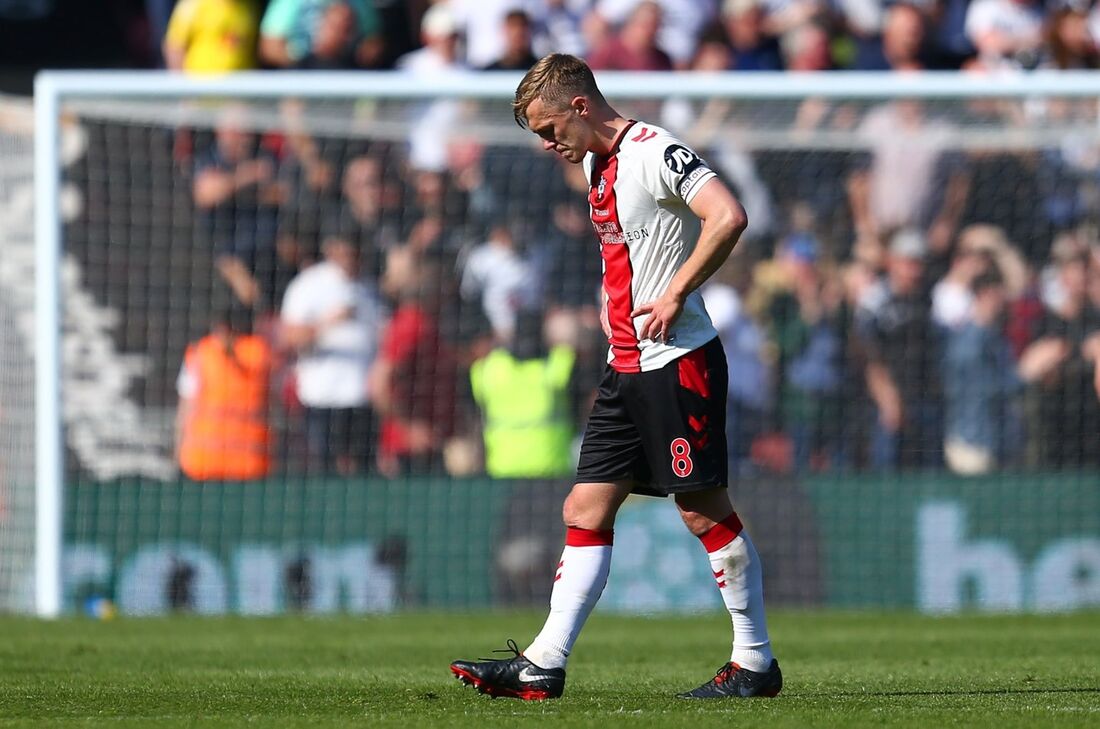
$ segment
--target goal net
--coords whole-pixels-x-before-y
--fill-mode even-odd
[[[55,223],[60,332],[38,326],[39,352],[56,335],[57,360],[37,370],[58,377],[59,407],[43,436],[63,474],[59,484],[39,475],[37,488],[59,515],[56,606],[65,611],[244,613],[382,611],[411,607],[537,605],[546,599],[561,542],[560,508],[607,347],[599,325],[600,254],[587,213],[588,181],[514,124],[509,103],[517,78],[491,75],[427,81],[398,76],[247,75],[222,81],[125,74],[50,76],[38,88],[58,104],[51,134],[60,149],[38,201]],[[1100,337],[1100,84],[1073,74],[978,80],[963,76],[877,77],[607,76],[604,91],[625,116],[670,129],[717,171],[747,208],[751,224],[734,255],[702,291],[730,362],[728,425],[731,492],[766,562],[768,599],[780,604],[1011,610],[1069,608],[1100,603]],[[0,130],[0,251],[0,609],[28,609],[33,568],[29,283],[28,138]],[[720,603],[702,553],[667,502],[629,499],[617,523],[615,562],[601,609],[647,611],[711,609]]]
[[[33,116],[31,104],[21,99],[0,97],[0,609],[30,611],[34,607],[33,578],[35,537],[34,444],[34,238],[33,215],[34,155]]]

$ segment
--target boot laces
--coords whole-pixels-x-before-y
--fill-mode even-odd
[[[492,653],[510,653],[512,654],[510,658],[501,658],[497,657],[487,658],[479,658],[478,661],[490,661],[513,660],[518,657],[522,656],[522,652],[518,649],[518,646],[513,639],[508,639],[506,642],[506,648],[502,649],[494,649]]]

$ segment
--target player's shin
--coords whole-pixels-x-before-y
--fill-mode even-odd
[[[767,671],[773,658],[766,623],[763,594],[761,561],[748,535],[743,528],[737,515],[734,513],[699,537],[707,551],[713,574],[732,621],[733,641],[731,661],[751,671]]]
[[[611,561],[613,530],[588,530],[569,527],[567,531],[566,542],[556,573],[550,603],[550,612],[542,630],[523,654],[535,665],[545,668],[564,668],[571,650],[588,616],[597,602],[607,582]]]

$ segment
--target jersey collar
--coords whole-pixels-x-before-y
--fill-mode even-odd
[[[604,157],[609,158],[615,156],[619,150],[622,141],[625,137],[628,131],[637,123],[636,120],[630,119],[627,125],[622,128],[616,136],[607,155]]]

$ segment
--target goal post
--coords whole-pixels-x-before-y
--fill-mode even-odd
[[[76,185],[79,195],[97,194],[94,186],[110,184],[125,193],[121,182],[110,178],[117,172],[126,176],[134,202],[127,209],[135,218],[132,235],[166,236],[169,224],[180,245],[202,245],[186,225],[176,220],[176,199],[185,195],[177,190],[148,190],[141,187],[149,179],[155,184],[182,186],[183,181],[164,182],[172,173],[173,159],[144,158],[147,132],[170,136],[179,127],[197,128],[212,136],[216,121],[215,107],[229,99],[266,108],[289,99],[304,100],[305,127],[312,138],[358,139],[367,144],[380,140],[395,146],[408,143],[409,129],[428,115],[415,105],[444,100],[470,103],[477,107],[459,119],[469,127],[462,131],[504,158],[514,149],[530,150],[538,140],[514,126],[509,107],[519,76],[507,73],[459,74],[426,77],[380,72],[350,73],[245,73],[223,77],[195,77],[157,72],[40,72],[35,82],[34,169],[35,212],[34,385],[34,613],[51,618],[67,610],[80,609],[67,594],[64,560],[70,551],[88,548],[92,537],[99,539],[92,552],[80,552],[89,561],[109,565],[91,570],[115,602],[121,600],[126,575],[153,574],[163,578],[166,568],[142,573],[144,562],[134,553],[143,537],[156,531],[139,523],[143,519],[183,520],[178,509],[200,509],[202,514],[187,513],[186,519],[224,519],[227,532],[238,528],[242,535],[230,544],[219,544],[204,551],[187,551],[207,537],[213,526],[180,531],[181,554],[192,555],[190,579],[194,585],[231,585],[237,597],[226,597],[214,587],[207,593],[197,587],[191,607],[210,604],[210,611],[270,612],[288,608],[294,601],[288,579],[297,564],[323,564],[336,571],[344,568],[330,538],[342,537],[347,560],[360,559],[354,538],[356,525],[331,512],[359,504],[358,499],[379,499],[378,505],[362,508],[363,522],[380,525],[370,537],[371,589],[398,594],[402,588],[384,586],[403,578],[399,571],[382,576],[392,557],[382,545],[390,531],[385,519],[375,522],[379,510],[416,509],[416,504],[406,505],[396,488],[407,478],[411,484],[419,475],[363,474],[383,484],[374,493],[361,497],[344,485],[332,485],[334,501],[321,500],[304,485],[301,473],[272,475],[270,488],[257,495],[260,486],[215,494],[204,484],[180,484],[167,435],[155,442],[127,443],[121,433],[106,447],[132,451],[116,465],[96,473],[93,463],[66,463],[66,453],[77,453],[77,460],[89,458],[70,437],[64,369],[68,366],[62,335],[66,318],[65,297],[83,273],[77,262],[71,272],[65,272],[65,186],[73,184],[64,171],[80,154],[64,154],[66,128],[74,130],[89,122],[100,126],[99,136],[85,144],[116,145],[81,160],[83,179]],[[1013,105],[1014,123],[997,114],[937,131],[939,149],[1043,152],[1071,135],[1079,135],[1085,142],[1100,146],[1100,78],[1089,72],[1036,72],[1027,74],[973,75],[954,73],[895,74],[851,73],[820,74],[650,74],[600,73],[598,79],[603,93],[615,104],[670,127],[677,120],[691,124],[707,109],[715,115],[708,129],[674,130],[705,153],[728,179],[742,182],[742,200],[750,197],[755,188],[747,182],[755,181],[773,210],[772,246],[794,227],[787,218],[800,199],[781,200],[767,175],[737,167],[741,164],[762,166],[761,157],[771,156],[769,164],[779,167],[797,165],[782,156],[790,149],[809,154],[834,152],[845,155],[872,154],[874,143],[858,123],[874,105],[899,99],[920,101],[950,116],[970,102],[991,100]],[[956,584],[941,586],[922,572],[921,555],[940,554],[921,541],[895,545],[910,558],[914,581],[887,594],[874,592],[874,572],[851,574],[845,585],[827,585],[825,561],[841,558],[824,556],[815,578],[824,584],[806,603],[855,605],[884,604],[943,610],[959,604],[954,595]],[[1030,465],[1012,465],[1006,471],[1025,475],[1015,481],[1018,491],[1028,490],[1026,473],[1043,473],[1053,478],[1051,490],[1060,494],[1061,514],[1075,513],[1092,498],[1088,493],[1099,477],[1093,465],[1054,467],[1041,459]],[[452,507],[473,525],[492,514],[494,535],[501,531],[499,506],[485,506],[484,513],[467,512],[468,505],[458,505],[447,489],[476,473],[456,466],[452,472],[428,474],[436,480],[408,490],[434,500],[431,511]],[[130,427],[139,431],[146,422],[169,423],[174,414],[177,361],[170,371],[163,365],[157,392],[149,385],[137,404],[128,403],[120,421],[133,409],[141,414]],[[927,480],[927,503],[905,517],[910,525],[928,524],[929,514],[952,514],[959,529],[965,529],[969,513],[972,527],[979,502],[946,502],[942,485],[958,478],[941,466],[942,478]],[[157,326],[194,332],[195,326],[185,300],[159,291],[169,310],[141,320],[146,330],[133,337],[140,347],[161,347]],[[534,219],[528,208],[531,199],[544,194],[538,171],[526,180],[526,187],[495,188],[494,210],[508,210],[511,217]],[[113,503],[121,510],[118,529],[131,530],[121,536],[112,534],[109,515],[88,515],[94,524],[77,544],[66,544],[66,518],[72,518],[74,503],[98,509]],[[800,129],[796,120],[800,105],[810,98],[833,104],[834,113],[842,104],[850,104],[854,122]],[[198,271],[200,264],[177,257],[168,247],[138,254],[154,262],[96,251],[95,264],[109,272],[112,266],[154,267],[157,260]],[[1083,565],[1100,543],[1100,529],[1082,514],[1083,521],[1064,530],[1055,516],[1050,516],[1051,539],[1077,539]],[[486,546],[491,567],[508,573],[509,579],[525,581],[523,568],[508,572],[512,563],[525,563],[525,543],[518,538]],[[983,199],[967,208],[975,218],[958,220],[958,225],[991,222],[980,218],[983,211],[1016,204],[1009,190],[990,187],[970,191],[970,200]],[[819,487],[824,494],[831,471],[814,476],[825,485],[798,487],[798,499],[805,499],[806,519],[822,530],[845,525],[833,515],[822,517],[820,496],[807,492]],[[1041,607],[1024,586],[1018,598],[999,602],[991,596],[994,577],[979,575],[977,605],[1014,609]],[[289,521],[319,520],[316,534],[307,533],[312,526],[278,528],[270,523],[252,524],[249,510],[260,510],[277,503],[288,512],[263,512],[256,520],[278,520],[297,508],[308,510]],[[103,314],[102,321],[137,316],[147,303],[136,292],[120,293],[112,315]],[[78,469],[93,473],[95,500],[74,502],[67,479]],[[629,609],[632,600],[651,594],[656,586],[610,586],[609,602]],[[696,606],[686,586],[683,595],[671,598],[667,593],[644,604],[655,609],[675,609],[683,605]],[[814,163],[811,167],[819,177],[798,182],[824,187],[845,185],[845,181],[829,176],[831,167]],[[162,610],[173,598],[137,596],[134,612]],[[1021,524],[1021,518],[993,508],[993,519],[1004,517],[993,529],[1000,536]],[[196,279],[194,298],[213,308],[213,282]],[[167,208],[150,212],[154,221],[137,220],[140,206],[151,194]],[[819,546],[807,546],[791,537],[792,565],[811,552],[816,560]],[[277,112],[256,122],[258,132],[279,131],[285,120]],[[118,361],[123,369],[137,371],[126,357],[148,356],[151,352],[126,350],[129,344],[122,341]],[[327,545],[310,559],[286,556],[306,542]],[[476,206],[488,189],[487,181],[463,191],[471,206]],[[171,484],[155,496],[143,484],[112,483],[129,478]],[[332,604],[354,599],[355,590],[346,586],[333,589]],[[1076,113],[1060,116],[1051,111],[1053,101],[1078,105]],[[385,162],[384,176],[397,173],[397,165],[408,165],[407,154],[394,153],[399,162]],[[473,233],[468,240],[453,244],[461,257],[480,241]],[[569,288],[570,281],[545,278],[542,288]],[[424,595],[440,595],[417,581],[421,604],[433,604]],[[834,201],[816,212],[817,226],[833,225],[824,219]],[[838,224],[836,239],[851,235],[851,220]],[[791,594],[797,596],[800,589],[812,579],[792,578]],[[371,114],[348,113],[346,108],[374,104]],[[1100,211],[1086,210],[1084,223],[1100,223]],[[169,287],[186,280],[182,273],[156,284]],[[16,604],[11,597],[0,594],[0,612]],[[138,388],[142,378],[136,374],[119,388]],[[403,237],[411,236],[409,220],[396,225]],[[680,100],[690,106],[676,115],[669,106]],[[369,610],[374,598],[365,595],[355,605]],[[1052,223],[1037,234],[1053,238],[1057,225]],[[112,220],[108,238],[128,224]],[[571,301],[586,301],[587,292],[568,294]],[[1046,259],[1028,261],[1038,275]],[[218,565],[208,566],[207,552],[216,552]],[[320,220],[326,214],[321,208],[305,211]],[[285,544],[273,544],[285,532],[294,534]],[[440,517],[449,529],[459,527],[445,514]],[[880,503],[880,514],[891,515],[891,504]],[[405,190],[410,205],[415,204],[416,190]],[[465,298],[463,306],[480,310],[480,304]],[[111,284],[106,273],[98,289],[108,290]],[[555,520],[553,507],[537,518]],[[173,357],[183,352],[174,342],[168,349]],[[847,426],[842,422],[832,422],[828,427],[839,431]],[[171,501],[168,517],[156,511]],[[173,217],[172,223],[159,223],[156,216]],[[126,144],[133,144],[133,158],[127,159]],[[332,110],[324,106],[333,102],[346,105]],[[575,196],[583,214],[584,195]],[[853,493],[853,507],[864,492]],[[92,301],[102,294],[83,292]],[[163,451],[156,460],[150,453],[158,448]],[[278,579],[280,586],[268,586],[266,581]],[[745,491],[752,499],[753,487],[745,485]],[[316,605],[330,605],[314,595]],[[868,481],[867,494],[878,487]],[[521,173],[508,182],[526,179]],[[1049,248],[1049,240],[1035,245]],[[973,486],[959,486],[960,494]],[[519,497],[508,496],[516,503],[523,503]],[[409,519],[403,512],[396,522]],[[595,249],[583,251],[595,258]],[[713,102],[730,102],[727,108]],[[750,222],[756,211],[749,207]],[[778,469],[789,474],[787,464]],[[984,477],[995,483],[997,475]],[[141,129],[129,137],[132,127]],[[971,567],[959,567],[961,575]],[[165,168],[150,170],[155,163]],[[497,169],[510,169],[506,162]],[[217,277],[212,268],[206,275]]]

